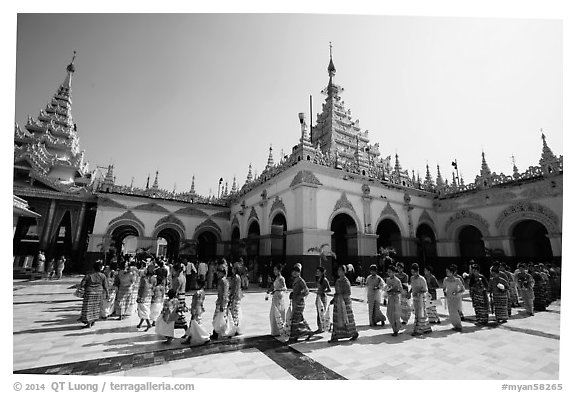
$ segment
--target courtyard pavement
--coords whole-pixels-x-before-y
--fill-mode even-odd
[[[343,341],[337,344],[329,344],[330,333],[324,333],[309,340],[288,346],[269,335],[269,303],[262,289],[254,288],[246,291],[241,303],[245,327],[241,336],[194,348],[181,345],[179,339],[166,346],[152,330],[137,329],[138,317],[134,315],[124,320],[100,320],[90,329],[82,329],[82,324],[78,322],[82,301],[73,296],[73,285],[80,281],[80,277],[66,277],[59,281],[13,282],[13,373],[19,374],[80,375],[110,375],[114,376],[284,380],[302,379],[462,380],[470,379],[489,380],[559,380],[560,322],[560,301],[555,302],[545,311],[530,317],[517,307],[508,323],[479,328],[471,322],[463,322],[463,332],[453,331],[447,319],[447,310],[439,306],[442,324],[432,326],[433,333],[412,338],[413,317],[397,337],[392,337],[389,324],[383,327],[369,327],[364,287],[352,287],[353,309],[360,336],[356,342]],[[216,296],[212,290],[207,292],[203,322],[210,331]],[[306,302],[305,317],[313,329],[317,328],[314,303],[316,294],[311,293]],[[463,306],[465,316],[474,316],[470,298],[465,296]],[[187,294],[187,304],[191,303],[191,294]],[[183,334],[183,330],[176,330],[177,336]]]

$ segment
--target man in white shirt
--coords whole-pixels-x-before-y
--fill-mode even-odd
[[[200,279],[204,281],[206,279],[206,275],[208,271],[208,265],[203,261],[202,260],[199,264],[198,269],[198,273],[199,279]]]

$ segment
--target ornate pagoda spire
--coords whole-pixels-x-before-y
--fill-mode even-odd
[[[72,75],[75,71],[74,63],[76,51],[72,59],[66,68],[67,74],[57,91],[35,119],[29,116],[25,127],[26,133],[16,126],[14,140],[15,144],[14,163],[27,162],[30,169],[26,171],[28,175],[60,191],[72,191],[72,187],[88,187],[93,183],[94,179],[93,173],[89,173],[88,164],[84,162],[84,152],[80,151],[76,125],[72,117],[71,83]]]
[[[476,177],[476,179],[475,183],[479,189],[491,187],[490,186],[492,185],[493,176],[489,168],[485,158],[485,154],[483,150],[482,153],[482,161],[480,175]]]
[[[228,180],[227,182],[226,180],[225,185],[223,196],[227,196],[228,194]]]
[[[362,170],[369,171],[380,155],[378,144],[371,145],[367,131],[360,128],[358,120],[352,118],[351,112],[345,105],[340,96],[344,89],[335,83],[336,68],[333,61],[332,46],[330,42],[330,56],[327,70],[329,78],[328,85],[321,91],[326,97],[322,107],[322,112],[317,115],[316,122],[314,126],[311,118],[311,133],[310,138],[311,146],[320,145],[320,150],[324,155],[329,154],[333,157],[338,150],[338,160],[340,166],[353,168],[360,174]],[[302,129],[302,140],[306,141],[304,129]],[[303,120],[301,116],[301,125]]]
[[[253,178],[252,171],[252,166],[250,162],[248,172],[246,180],[246,183],[248,183],[252,182]]]
[[[399,161],[399,157],[397,153],[395,155],[395,163],[394,170],[398,175],[402,170],[402,168]]]
[[[445,185],[445,183],[442,176],[440,171],[439,164],[437,164],[437,174],[436,185],[439,187],[444,187]]]
[[[234,193],[237,191],[237,187],[236,178],[234,175],[232,187],[231,190],[231,192]]]
[[[152,189],[157,189],[159,188],[158,179],[158,173],[159,173],[157,169],[155,176],[154,182],[152,186]]]
[[[561,164],[559,158],[554,155],[552,151],[547,144],[545,135],[542,129],[540,129],[543,146],[542,151],[541,158],[539,162],[544,176],[556,174],[561,171]]]
[[[148,190],[149,188],[150,174],[148,174],[147,179],[146,185],[145,189]]]
[[[265,170],[271,168],[274,164],[274,162],[272,152],[272,145],[270,145],[269,152],[269,154],[267,164],[265,168]]]
[[[519,177],[520,177],[519,171],[516,165],[515,158],[515,156],[513,155],[511,156],[513,167],[513,178],[516,179]]]
[[[430,189],[433,188],[434,183],[433,182],[429,168],[429,166],[430,165],[426,164],[426,172],[425,176],[424,185],[425,187]]]
[[[454,172],[452,172],[452,181],[451,186],[454,187],[458,187],[457,181],[456,180],[456,176]]]
[[[195,194],[195,177],[193,174],[191,185],[190,192],[188,193],[192,194]]]

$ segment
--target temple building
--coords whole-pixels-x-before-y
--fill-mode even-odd
[[[60,234],[67,240],[77,268],[81,271],[94,260],[123,251],[129,238],[133,248],[155,254],[161,249],[157,239],[164,239],[164,252],[170,260],[182,257],[205,259],[240,256],[264,275],[271,263],[284,262],[288,266],[302,262],[304,279],[312,280],[320,260],[319,249],[330,249],[333,254],[326,263],[352,263],[367,272],[367,266],[376,260],[380,249],[393,249],[397,258],[407,263],[416,261],[438,267],[439,274],[448,263],[462,264],[472,259],[487,265],[492,257],[511,262],[528,260],[561,263],[563,159],[553,154],[542,131],[542,157],[534,157],[535,164],[522,173],[513,165],[511,175],[491,173],[484,151],[479,158],[479,173],[471,184],[466,184],[459,174],[448,181],[437,166],[435,177],[427,165],[424,179],[403,168],[398,154],[382,158],[378,143],[370,143],[368,132],[362,129],[342,100],[343,88],[336,84],[336,68],[330,53],[327,85],[321,92],[326,96],[321,111],[309,125],[304,113],[298,114],[299,128],[294,134],[299,140],[290,153],[274,163],[271,146],[263,172],[255,174],[250,163],[244,185],[234,180],[229,191],[227,183],[216,196],[204,197],[195,192],[193,175],[190,191],[182,193],[162,189],[157,171],[151,187],[149,179],[145,188],[115,184],[114,166],[110,165],[104,178],[95,179],[84,164],[70,110],[70,84],[74,64],[69,65],[66,79],[50,104],[35,121],[29,118],[25,132],[16,127],[15,144],[14,194],[26,199],[41,218],[26,218],[28,224],[19,224],[14,236],[15,252],[24,255],[43,249],[58,254]],[[35,224],[38,237],[32,244],[28,235]]]

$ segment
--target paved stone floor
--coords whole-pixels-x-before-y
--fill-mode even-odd
[[[443,321],[441,325],[433,325],[433,333],[420,337],[411,337],[412,318],[398,337],[392,337],[389,326],[373,328],[368,326],[368,315],[363,288],[353,286],[353,308],[360,335],[358,341],[327,344],[330,333],[324,333],[310,340],[287,346],[269,335],[269,302],[262,291],[256,288],[246,292],[241,304],[244,317],[244,332],[242,336],[194,348],[182,346],[177,339],[170,345],[163,344],[153,331],[145,332],[136,328],[138,319],[136,315],[122,321],[114,320],[98,321],[92,329],[82,329],[78,319],[82,300],[74,297],[72,285],[80,281],[80,277],[67,277],[60,281],[13,282],[13,370],[15,374],[44,374],[219,378],[250,379],[326,379],[454,380],[475,379],[494,380],[550,380],[559,378],[560,322],[560,302],[553,303],[547,311],[528,318],[520,309],[513,309],[513,317],[504,325],[479,328],[470,322],[464,322],[463,333],[454,332],[446,318],[447,311],[439,307]],[[305,316],[312,328],[316,328],[314,295],[307,298]],[[209,291],[205,304],[206,311],[204,320],[211,331],[211,317],[214,311],[215,295]],[[466,296],[463,304],[465,316],[474,316],[470,299]]]

